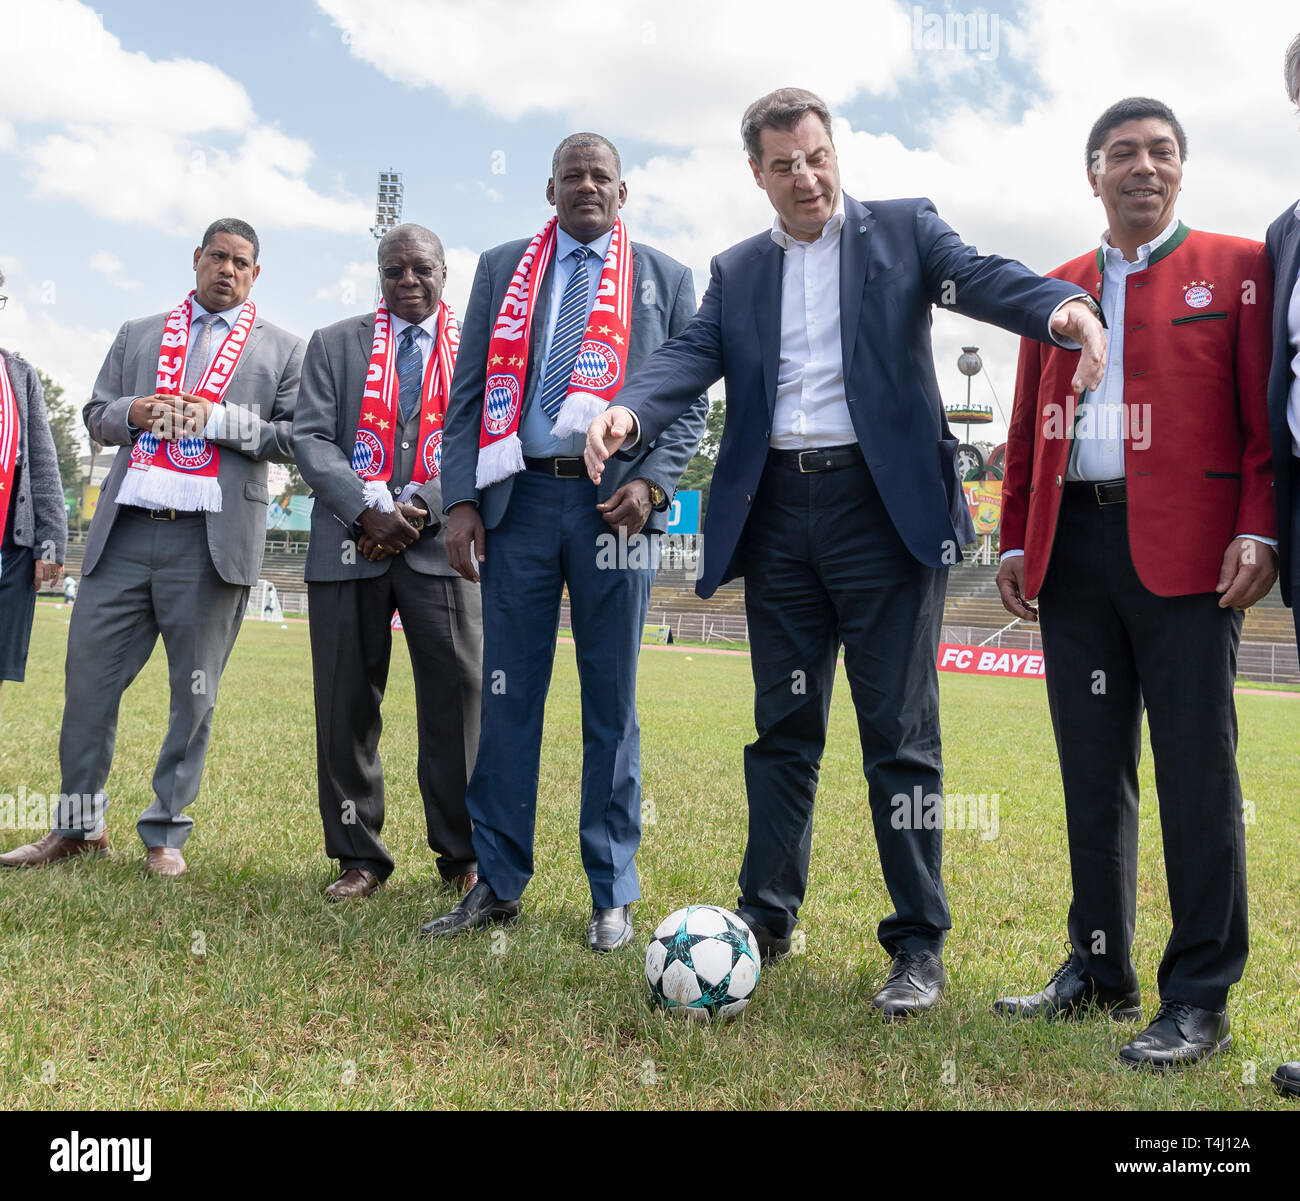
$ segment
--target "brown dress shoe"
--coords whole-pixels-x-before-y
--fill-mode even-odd
[[[24,845],[0,856],[0,867],[35,867],[46,866],[67,858],[73,858],[83,855],[100,856],[108,850],[108,841],[106,832],[97,838],[78,840],[64,837],[52,831],[33,844]]]
[[[342,872],[338,879],[326,888],[325,893],[328,900],[333,901],[364,898],[370,895],[380,886],[381,882],[375,874],[365,869],[353,868]]]
[[[468,893],[478,882],[478,875],[476,870],[453,877],[444,883],[457,894],[462,896]]]
[[[148,847],[147,851],[145,871],[146,875],[171,878],[178,877],[186,873],[187,866],[180,849],[165,847]]]

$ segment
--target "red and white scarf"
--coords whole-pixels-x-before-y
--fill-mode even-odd
[[[222,506],[219,472],[219,447],[198,433],[163,442],[152,430],[143,430],[136,439],[116,499],[117,503],[189,511],[221,512]],[[156,374],[155,394],[171,396],[182,394],[194,294],[193,290],[169,316],[165,325]],[[247,299],[231,331],[212,358],[193,395],[220,405],[241,358],[255,319],[255,304]]]
[[[524,469],[519,430],[537,285],[555,253],[558,219],[553,217],[529,243],[507,288],[489,346],[475,487],[485,488]],[[606,408],[622,387],[626,370],[630,333],[632,252],[621,217],[614,227],[584,339],[580,346],[567,393],[553,428],[557,438],[586,431],[588,424]]]
[[[3,541],[16,474],[16,458],[20,440],[19,417],[16,399],[8,371],[7,356],[0,354],[0,541]]]
[[[364,485],[365,504],[383,512],[392,512],[394,507],[387,483],[392,474],[396,433],[400,418],[396,344],[388,307],[382,301],[375,315],[373,343],[351,464]],[[439,332],[434,353],[426,365],[422,384],[417,456],[410,480],[398,498],[405,502],[420,485],[440,475],[443,426],[459,342],[459,330],[454,313],[444,300],[439,302]]]

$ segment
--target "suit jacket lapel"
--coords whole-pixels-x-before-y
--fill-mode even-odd
[[[779,369],[784,252],[774,241],[768,240],[759,248],[755,276],[754,311],[757,330],[764,393],[769,420],[774,413],[775,397]]]
[[[843,375],[847,389],[852,367],[852,360],[860,318],[870,246],[875,221],[866,207],[845,194],[845,219],[841,234],[840,255],[840,326]]]
[[[362,353],[364,361],[368,367],[374,339],[374,315],[370,314],[361,319],[357,327],[357,337]]]
[[[1300,217],[1293,217],[1286,230],[1282,244],[1275,279],[1275,312],[1274,345],[1285,348],[1289,343],[1288,313],[1290,298],[1300,271]]]

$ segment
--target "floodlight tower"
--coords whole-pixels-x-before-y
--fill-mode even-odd
[[[401,223],[404,187],[402,174],[390,169],[379,173],[377,190],[375,224],[369,230],[377,241],[394,228]],[[375,307],[379,304],[381,294],[378,280],[376,280]]]

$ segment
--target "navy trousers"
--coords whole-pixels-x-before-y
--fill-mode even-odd
[[[941,875],[943,832],[906,819],[928,796],[935,805],[943,792],[936,657],[948,571],[919,564],[900,539],[865,464],[811,475],[769,462],[764,472],[745,532],[744,568],[758,737],[743,752],[749,819],[747,847],[739,878],[740,904],[780,937],[792,934],[807,888],[815,797],[840,643],[858,722],[869,812],[884,880],[895,909],[878,924],[878,939],[889,954],[941,950],[951,919]]]
[[[483,618],[483,675],[480,737],[476,762],[466,795],[479,873],[500,899],[519,899],[534,872],[534,835],[545,702],[554,660],[562,591],[567,583],[581,692],[583,764],[579,819],[580,847],[595,906],[618,907],[640,898],[635,858],[641,835],[640,746],[635,697],[638,654],[654,573],[648,557],[658,534],[619,542],[596,508],[596,489],[587,479],[561,480],[527,470],[515,478],[509,506],[500,523],[486,534],[486,561],[480,565]]]

